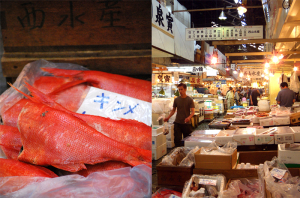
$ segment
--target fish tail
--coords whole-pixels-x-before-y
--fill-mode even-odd
[[[40,68],[44,71],[52,74],[55,76],[70,77],[75,77],[83,72],[84,71],[78,70],[68,70],[64,69],[52,68]]]
[[[62,91],[74,86],[81,84],[86,82],[86,80],[74,80],[76,81],[72,81],[64,84],[58,88],[54,90],[50,93],[47,95],[51,96],[49,95],[54,95]]]

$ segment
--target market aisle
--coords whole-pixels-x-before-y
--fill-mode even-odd
[[[163,157],[159,158],[161,159],[156,160],[152,160],[152,191],[153,193],[156,192],[158,186],[157,181],[157,174],[156,167],[161,161]],[[209,126],[207,125],[211,122],[201,122],[198,126],[198,127],[193,130],[209,130]],[[168,149],[167,150],[167,156],[171,151],[175,148],[170,148]],[[177,186],[172,187],[175,189],[176,189],[179,187]],[[218,117],[220,118],[224,117],[222,116]]]

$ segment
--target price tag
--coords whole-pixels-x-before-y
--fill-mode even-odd
[[[217,180],[207,179],[200,179],[199,184],[208,185],[216,186],[217,184]]]
[[[282,179],[282,178],[286,172],[286,170],[275,168],[273,168],[270,173],[271,173],[272,176],[278,179]]]

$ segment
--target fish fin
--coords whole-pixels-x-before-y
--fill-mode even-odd
[[[149,166],[149,164],[152,160],[152,151],[150,150],[148,150],[137,148],[136,149],[139,154],[139,155],[134,158],[131,158],[131,159],[127,161],[128,160],[124,161],[124,162],[129,164],[133,166],[138,166],[136,165],[144,164],[148,166]]]
[[[3,152],[7,158],[8,159],[12,159],[17,160],[19,154],[19,150],[7,147],[2,145],[2,147],[0,144],[0,147]]]
[[[74,80],[76,81],[72,81],[64,84],[58,88],[49,93],[48,96],[57,94],[58,93],[64,90],[77,85],[81,84],[86,82],[86,80]]]
[[[34,102],[38,102],[36,99],[26,94],[18,89],[10,83],[8,83],[10,86],[23,95]]]
[[[62,164],[52,165],[52,166],[57,168],[60,169],[65,170],[71,172],[76,172],[83,169],[86,169],[86,166],[82,163],[78,163],[80,164],[64,164],[66,165]]]
[[[40,68],[44,71],[52,74],[55,76],[69,77],[73,77],[77,75],[82,73],[84,71],[82,70],[69,70],[65,69],[51,68]]]

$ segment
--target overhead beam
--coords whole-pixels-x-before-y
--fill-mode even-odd
[[[259,59],[257,60],[233,60],[232,63],[253,63],[257,62],[258,63],[267,61],[263,59]],[[297,59],[282,59],[279,61],[288,62],[300,61],[300,58],[295,58]]]
[[[276,39],[259,39],[241,40],[237,40],[219,41],[214,41],[213,40],[212,45],[216,46],[219,45],[239,45],[244,44],[261,43],[270,43],[287,42],[293,42],[300,41],[300,38],[280,38]]]
[[[208,11],[223,10],[232,9],[236,9],[239,7],[228,7],[224,8],[214,8],[198,9],[182,10],[177,10],[173,11],[173,13],[178,12],[197,12]],[[245,8],[249,9],[254,8],[262,8],[262,6],[248,6],[246,7],[245,5]]]
[[[272,55],[272,52],[242,52],[240,53],[225,53],[226,58],[227,57],[234,56],[252,56],[267,55]],[[283,55],[294,54],[300,54],[300,51],[280,51],[282,52],[278,52],[278,53]]]

